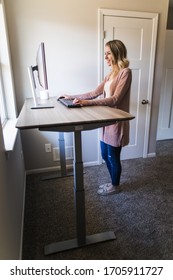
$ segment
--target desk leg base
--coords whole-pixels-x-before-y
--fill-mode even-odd
[[[86,241],[84,244],[80,245],[78,245],[77,239],[73,239],[50,244],[50,245],[45,246],[45,250],[44,251],[45,255],[61,252],[73,249],[75,249],[98,243],[108,241],[117,239],[114,233],[115,232],[110,231],[108,232],[100,233],[88,236],[86,236]]]
[[[46,180],[58,179],[71,176],[74,176],[74,173],[73,172],[69,172],[64,174],[59,173],[61,174],[51,175],[43,176],[41,180],[43,181]]]
[[[64,174],[59,173],[61,174],[56,173],[55,175],[47,175],[42,177],[41,179],[42,181],[46,180],[59,179],[67,177],[74,176],[74,173],[72,172],[68,172]],[[85,174],[85,172],[82,173]]]

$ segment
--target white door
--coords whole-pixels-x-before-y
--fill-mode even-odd
[[[173,137],[173,57],[172,53],[173,47],[173,30],[167,30],[166,34],[165,51],[164,67],[162,85],[160,104],[159,115],[158,124],[157,139],[159,140],[168,139],[172,139]]]
[[[152,88],[154,68],[154,63],[156,40],[158,15],[156,14],[131,12],[120,11],[100,10],[101,14],[100,19],[100,26],[101,24],[100,33],[104,35],[100,37],[102,54],[100,54],[104,59],[104,46],[107,41],[114,39],[118,39],[124,42],[127,48],[128,58],[130,61],[130,67],[132,70],[132,81],[130,103],[130,113],[134,115],[135,119],[130,122],[130,144],[122,150],[122,159],[128,159],[132,158],[147,157],[150,116],[150,111],[152,96]],[[101,79],[110,71],[105,62],[102,61]]]

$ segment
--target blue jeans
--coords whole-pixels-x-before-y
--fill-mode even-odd
[[[100,143],[101,147],[101,154],[103,159],[106,163],[107,167],[111,177],[112,183],[112,185],[116,186],[119,185],[120,181],[120,179],[122,168],[121,166],[120,155],[122,147],[114,147],[105,143],[101,141]]]

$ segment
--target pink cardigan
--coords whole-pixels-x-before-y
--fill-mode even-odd
[[[119,73],[114,79],[110,87],[110,97],[105,98],[104,88],[105,82],[109,80],[110,75],[107,75],[102,83],[93,91],[84,94],[78,95],[73,95],[72,98],[79,98],[85,100],[90,100],[90,105],[101,105],[114,107],[120,109],[124,111],[129,112],[130,89],[131,86],[132,76],[131,70],[128,68],[123,68]],[[101,131],[101,141],[106,143],[115,147],[124,146],[129,143],[129,121],[119,122],[113,125],[108,126],[104,127]],[[97,97],[103,94],[103,98],[98,99]]]

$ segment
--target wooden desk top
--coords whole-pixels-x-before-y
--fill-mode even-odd
[[[50,98],[49,100],[41,101],[54,106],[54,108],[44,109],[30,109],[33,105],[33,100],[27,98],[21,111],[17,122],[16,127],[20,129],[32,129],[37,128],[41,130],[60,131],[69,131],[82,130],[93,129],[101,127],[112,124],[118,121],[130,120],[134,118],[132,115],[121,110],[113,108],[106,106],[86,106],[79,108],[67,108],[54,98]]]

